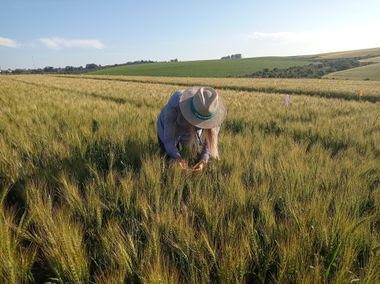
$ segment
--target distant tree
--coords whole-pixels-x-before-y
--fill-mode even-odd
[[[242,55],[240,54],[233,54],[231,55],[225,56],[220,58],[221,60],[232,59],[241,59],[242,57]]]
[[[91,64],[86,64],[85,69],[94,69],[98,68],[98,65],[93,63],[89,63]]]
[[[21,74],[25,73],[25,70],[23,69],[15,69],[13,72],[13,74]]]
[[[45,68],[44,66],[43,72],[49,73],[53,72],[54,68],[50,66],[46,66]]]
[[[325,75],[334,72],[348,69],[369,64],[365,62],[361,62],[356,59],[348,58],[343,58],[341,59],[334,59],[322,60],[310,63],[311,64],[300,66],[293,66],[285,69],[275,68],[271,70],[267,68],[245,76],[246,77],[279,78],[321,78]]]
[[[231,54],[231,59],[241,59],[242,57],[242,55],[240,54],[233,54],[232,56]]]
[[[74,67],[72,66],[66,66],[64,70],[66,71],[64,72],[73,72],[74,71]]]

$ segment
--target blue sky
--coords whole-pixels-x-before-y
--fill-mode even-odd
[[[175,58],[183,60],[218,58],[232,53],[242,53],[244,57],[275,55],[295,55],[373,47],[380,47],[380,0],[356,1],[352,0],[288,1],[253,1],[237,0],[233,1],[195,0],[128,1],[98,0],[0,0],[0,65],[1,69],[12,68],[28,68],[50,66],[85,65],[86,63],[111,64],[143,59],[164,60]]]

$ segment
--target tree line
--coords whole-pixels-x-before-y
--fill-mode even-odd
[[[355,58],[344,58],[340,59],[331,59],[319,60],[311,63],[307,65],[299,66],[294,66],[286,68],[276,68],[270,69],[266,68],[262,70],[243,76],[243,77],[262,78],[321,78],[325,75],[335,72],[353,68],[370,64],[371,63],[365,62],[361,62]]]
[[[4,70],[0,73],[5,74],[31,74],[58,73],[62,74],[75,73],[81,73],[93,71],[101,69],[119,66],[129,65],[142,64],[155,63],[158,61],[146,60],[136,60],[138,61],[133,61],[120,64],[106,65],[104,66],[93,63],[86,64],[85,66],[75,66],[57,67],[47,66],[43,68],[29,69],[24,69],[18,68],[14,70]]]
[[[242,59],[242,55],[240,54],[234,54],[226,56],[220,58],[221,60],[232,59]]]

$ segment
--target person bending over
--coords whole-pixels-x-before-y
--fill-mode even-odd
[[[188,147],[192,145],[196,145],[200,151],[199,156],[199,160],[192,169],[195,173],[203,170],[210,158],[219,159],[218,148],[218,135],[220,127],[224,119],[226,112],[223,102],[215,90],[210,87],[194,87],[188,89],[175,91],[159,115],[157,120],[158,140],[161,150],[167,155],[168,159],[177,162],[180,167],[185,170],[189,168],[186,161],[182,159],[179,149],[181,147]],[[203,133],[205,134],[205,140],[203,143],[201,138]]]

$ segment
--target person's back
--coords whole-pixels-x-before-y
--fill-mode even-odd
[[[200,157],[200,163],[203,165],[208,162],[210,155],[214,158],[218,158],[217,145],[217,138],[220,124],[222,123],[225,113],[224,105],[220,100],[215,90],[211,88],[200,88],[198,87],[174,92],[160,114],[157,122],[158,140],[161,148],[167,155],[169,159],[183,162],[177,146],[181,145],[187,146],[193,142],[201,144],[202,129],[206,129],[206,141],[203,145]]]
[[[164,144],[170,142],[171,136],[167,135],[165,137],[165,132],[172,131],[174,132],[175,142],[174,140],[174,145],[176,145],[180,142],[184,144],[191,143],[192,138],[192,134],[194,126],[187,122],[181,114],[180,110],[179,105],[180,98],[184,90],[178,90],[171,96],[168,102],[163,109],[160,114],[157,122],[158,136]],[[169,148],[170,149],[166,150],[169,156],[173,159],[175,159],[177,150],[173,148],[172,150],[168,144]],[[201,135],[201,130],[197,130],[200,132]]]

